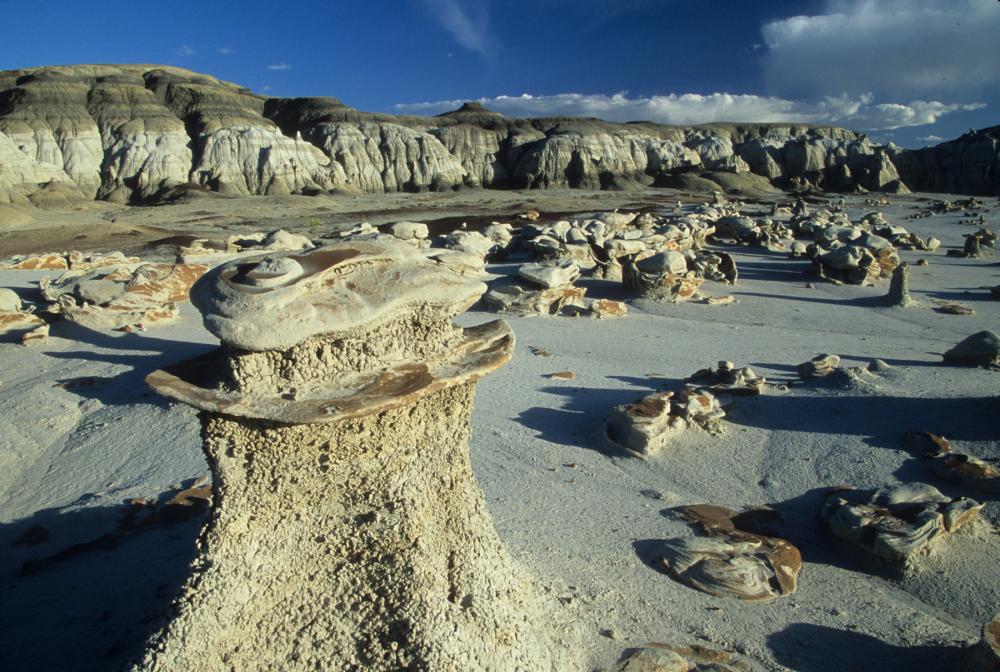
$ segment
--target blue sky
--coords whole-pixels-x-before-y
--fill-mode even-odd
[[[50,64],[143,62],[172,64],[215,75],[274,96],[330,95],[364,111],[436,114],[470,98],[511,116],[579,114],[621,121],[642,119],[671,123],[790,120],[836,124],[871,132],[874,138],[914,147],[955,137],[968,129],[1000,124],[1000,3],[996,0],[631,0],[351,0],[286,4],[258,2],[88,2],[0,0],[6,33],[0,51],[0,69]]]

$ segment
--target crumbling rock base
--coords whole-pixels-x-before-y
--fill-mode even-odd
[[[583,666],[566,658],[572,650],[525,575],[513,563],[496,534],[470,466],[468,450],[474,383],[466,383],[428,395],[407,406],[335,423],[294,425],[202,414],[205,449],[213,469],[217,493],[213,514],[199,541],[200,554],[170,622],[156,638],[137,670],[264,670],[282,669],[379,670],[570,670]]]

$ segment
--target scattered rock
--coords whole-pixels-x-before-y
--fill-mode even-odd
[[[77,251],[14,256],[0,263],[0,270],[70,270],[85,271],[100,268],[106,268],[138,264],[140,260],[135,257],[127,257],[122,253],[117,251],[106,253],[84,253]]]
[[[559,315],[566,309],[574,307],[586,310],[585,299],[586,288],[568,287],[548,289],[531,289],[515,284],[493,287],[483,295],[483,305],[488,310],[526,315]]]
[[[985,461],[972,455],[955,451],[947,439],[928,432],[908,432],[904,437],[904,444],[908,450],[929,460],[930,467],[935,473],[943,478],[960,481],[965,485],[989,492],[1000,492],[1000,468],[991,462]]]
[[[145,263],[130,270],[126,266],[110,272],[99,270],[82,274],[69,272],[54,280],[46,276],[39,283],[43,297],[54,304],[48,310],[62,315],[69,320],[94,329],[122,329],[159,322],[176,318],[178,314],[177,304],[187,300],[190,289],[198,278],[208,270],[207,265]]]
[[[650,643],[632,652],[625,659],[603,672],[749,672],[752,668],[749,662],[732,652],[712,649],[698,645],[686,646],[676,646],[660,643]]]
[[[820,514],[836,536],[853,544],[861,549],[890,563],[906,563],[916,556],[928,552],[930,546],[949,533],[957,530],[977,515],[983,505],[966,498],[950,499],[931,486],[919,483],[913,483],[872,490],[858,490],[846,489],[834,490],[829,496]]]
[[[935,308],[935,311],[941,313],[946,314],[970,316],[975,315],[975,311],[971,307],[955,302],[941,304]]]
[[[689,300],[697,297],[698,290],[703,282],[703,278],[693,277],[693,274],[677,275],[669,273],[658,274],[654,273],[646,273],[639,270],[633,257],[628,259],[622,266],[622,280],[625,290],[630,294],[644,298],[666,301],[677,303]]]
[[[1000,338],[993,332],[984,330],[976,333],[964,339],[946,352],[943,357],[944,362],[964,366],[974,366],[988,368],[1000,367]]]
[[[715,368],[700,369],[684,381],[702,387],[707,387],[715,394],[728,394],[736,396],[747,396],[760,394],[766,382],[766,378],[758,376],[750,367],[735,368],[733,362],[723,360],[718,362]]]
[[[797,368],[799,375],[803,380],[810,380],[827,377],[836,370],[840,364],[840,356],[831,354],[823,354],[815,357],[809,361],[798,365]]]
[[[517,273],[520,278],[527,281],[532,285],[546,289],[570,287],[580,276],[580,267],[574,262],[567,259],[549,262],[526,264],[519,267]]]
[[[868,366],[868,371],[875,373],[883,373],[893,368],[893,367],[883,360],[876,358],[871,361]]]
[[[429,230],[426,223],[403,221],[390,224],[387,229],[390,234],[401,240],[422,240],[427,238],[429,234]]]
[[[672,578],[716,597],[733,597],[744,600],[765,601],[795,593],[802,562],[800,552],[795,546],[780,537],[768,536],[740,528],[739,515],[727,508],[711,505],[695,505],[681,508],[680,513],[707,536],[670,539],[662,543],[661,550],[661,562]]]
[[[20,312],[22,309],[22,302],[18,294],[9,288],[0,288],[0,312]]]
[[[575,378],[575,374],[571,371],[561,371],[548,374],[548,377],[563,380],[571,380]]]
[[[699,426],[714,434],[721,431],[719,422],[725,415],[722,405],[712,392],[689,385],[679,390],[659,392],[648,395],[635,402],[613,408],[604,425],[604,436],[607,441],[633,455],[644,458],[662,449],[673,435],[694,424]]]
[[[16,310],[12,311],[0,311],[0,334],[10,334],[19,339],[38,328],[45,325],[44,320],[30,312],[22,310]]]
[[[48,338],[50,328],[48,324],[43,324],[21,335],[21,343],[25,345],[30,345],[34,343],[42,341]]]

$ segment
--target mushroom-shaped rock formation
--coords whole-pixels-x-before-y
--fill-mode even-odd
[[[771,509],[752,509],[738,514],[726,508],[712,505],[695,505],[681,508],[680,514],[708,536],[668,539],[661,545],[661,563],[672,578],[696,589],[720,597],[731,597],[752,601],[765,601],[795,593],[802,555],[795,546],[782,538],[759,533],[770,527],[779,514]]]
[[[144,670],[318,670],[563,670],[576,668],[574,649],[529,579],[513,562],[497,536],[469,461],[470,416],[476,379],[503,365],[513,353],[514,335],[502,320],[462,330],[451,319],[478,299],[485,286],[427,258],[407,242],[386,239],[341,241],[309,252],[229,262],[206,274],[191,293],[207,327],[223,341],[223,347],[208,357],[151,374],[147,380],[158,392],[200,408],[205,448],[217,487],[214,509],[199,542],[200,554],[171,619],[153,639],[139,667]]]
[[[835,535],[890,563],[906,563],[917,555],[928,551],[931,544],[951,532],[955,531],[975,517],[984,505],[967,498],[950,499],[931,485],[913,483],[874,490],[836,490],[831,493],[820,513]]]
[[[948,363],[966,366],[975,366],[987,368],[995,368],[1000,367],[1000,336],[993,332],[984,330],[976,333],[964,339],[946,352],[943,356],[944,361]]]

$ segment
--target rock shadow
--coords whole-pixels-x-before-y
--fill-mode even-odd
[[[559,396],[566,399],[559,409],[546,406],[535,407],[522,411],[517,418],[522,425],[538,432],[538,438],[555,443],[593,450],[610,457],[634,457],[625,451],[616,448],[604,440],[602,434],[603,423],[614,406],[632,402],[653,390],[680,382],[670,379],[616,378],[640,385],[647,389],[593,388],[565,385],[542,388],[542,392]]]
[[[96,399],[107,405],[127,405],[141,402],[165,407],[172,403],[148,389],[145,383],[146,376],[153,371],[177,362],[195,358],[219,347],[215,344],[162,339],[138,334],[126,334],[114,336],[64,321],[52,326],[52,335],[82,343],[110,352],[75,351],[61,352],[45,352],[47,356],[58,359],[69,359],[129,366],[130,369],[117,375],[105,377],[87,376],[60,380],[55,383],[83,397]]]
[[[768,282],[807,282],[811,278],[808,274],[810,264],[795,260],[781,261],[772,258],[769,263],[748,262],[741,259],[737,261],[738,270],[740,279]],[[758,295],[747,292],[742,295]],[[773,296],[768,294],[763,296]]]
[[[155,524],[123,532],[120,523],[130,506],[98,506],[74,510],[44,509],[24,519],[0,525],[0,570],[4,607],[0,612],[0,670],[58,670],[65,672],[119,669],[142,654],[149,637],[158,629],[189,573],[189,568],[196,555],[195,541],[205,521],[204,514],[173,522],[159,521]]]
[[[889,644],[871,635],[806,623],[792,623],[782,630],[767,636],[766,643],[778,663],[798,672],[866,672],[870,670],[892,670],[896,672],[923,672],[927,670],[962,670],[968,651],[967,647],[943,645],[899,646]]]
[[[736,425],[778,431],[862,436],[870,446],[895,449],[901,448],[901,433],[910,430],[926,430],[959,441],[987,441],[996,439],[995,419],[1000,413],[1000,397],[962,397],[954,398],[851,395],[796,396],[792,393],[770,394],[741,398],[728,414],[726,420]]]

